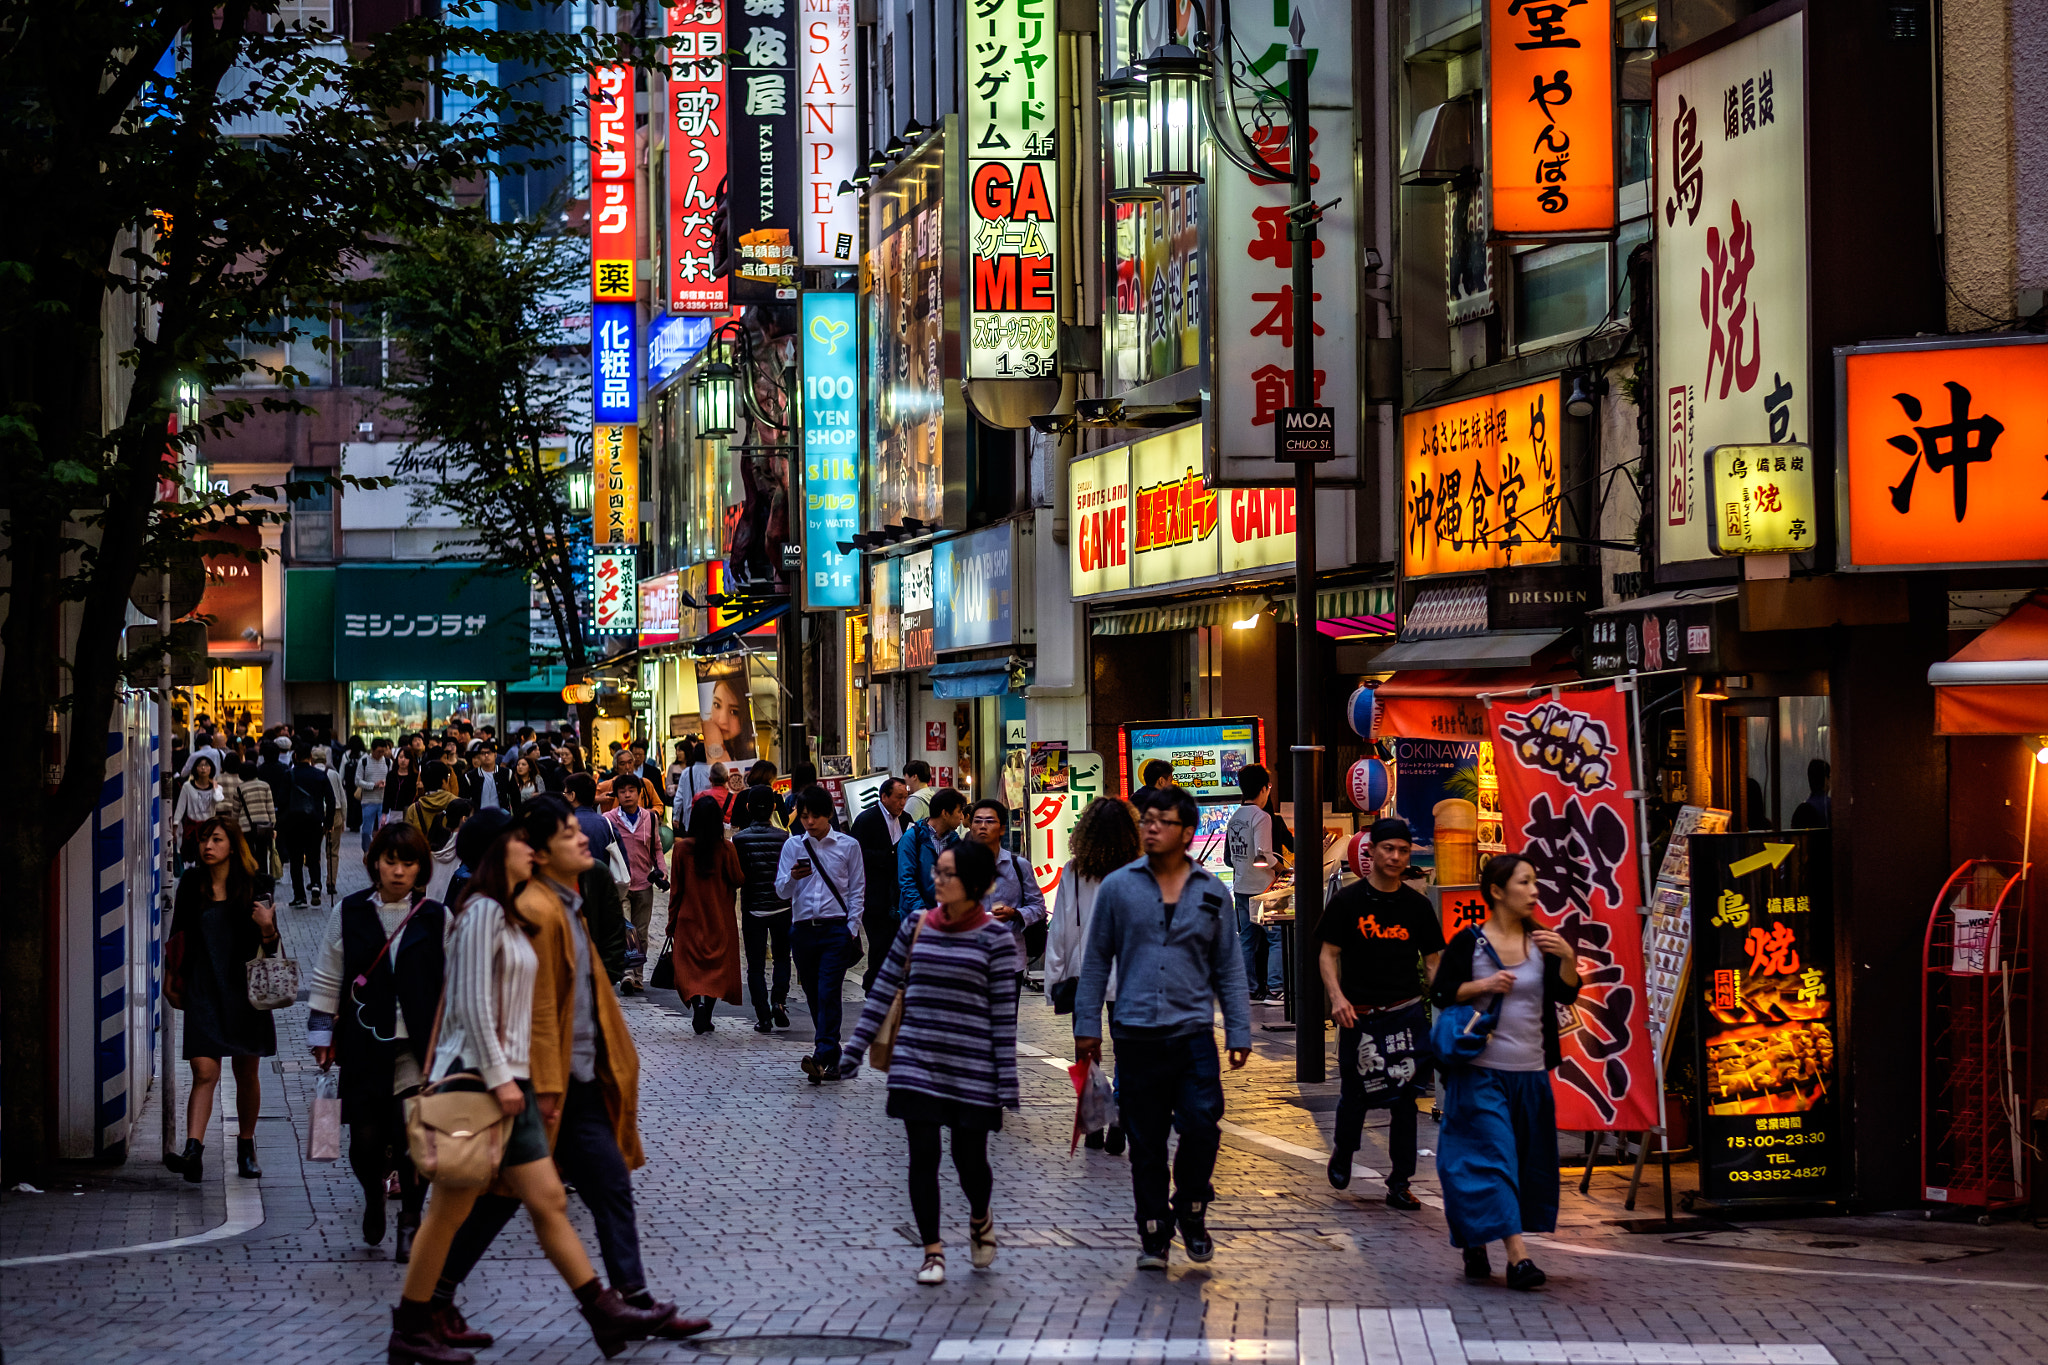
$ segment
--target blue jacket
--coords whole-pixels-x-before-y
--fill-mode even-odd
[[[1111,1007],[1112,1028],[1206,1033],[1213,1028],[1215,1001],[1223,1003],[1227,1048],[1247,1049],[1251,1046],[1249,1000],[1242,950],[1238,942],[1231,896],[1221,881],[1198,862],[1192,863],[1169,926],[1160,889],[1146,861],[1142,858],[1112,872],[1101,883],[1089,923],[1074,1012],[1076,1038],[1100,1038],[1103,1002],[1112,965],[1117,970],[1117,996]]]
[[[958,831],[941,836],[933,832],[928,817],[915,822],[899,841],[896,850],[898,877],[898,914],[904,916],[935,906],[937,902],[933,874],[938,854],[960,841]]]

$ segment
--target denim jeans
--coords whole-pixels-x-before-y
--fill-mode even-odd
[[[839,1055],[843,1008],[841,996],[845,974],[859,953],[858,940],[848,933],[844,918],[806,920],[793,925],[792,952],[814,1025],[813,1055],[822,1063],[835,1063]]]
[[[1263,985],[1268,994],[1279,995],[1283,989],[1283,952],[1279,925],[1263,926],[1255,922],[1251,895],[1237,894],[1234,898],[1236,907],[1238,936],[1242,951],[1248,989],[1255,993],[1261,989],[1261,978],[1256,969],[1256,957],[1262,955],[1267,959]]]
[[[785,1007],[789,987],[791,958],[791,913],[786,910],[772,915],[741,914],[741,924],[750,999],[759,1019],[769,1019],[774,1009]],[[771,950],[773,962],[772,990],[768,968]]]
[[[1219,1058],[1213,1032],[1205,1031],[1163,1039],[1115,1038],[1118,1110],[1129,1139],[1136,1216],[1141,1238],[1147,1245],[1159,1246],[1172,1237],[1172,1216],[1214,1199],[1211,1180],[1220,1143],[1219,1123],[1224,1110]],[[1167,1142],[1169,1132],[1177,1129],[1181,1138],[1171,1166],[1173,1192],[1169,1200]]]
[[[360,830],[362,851],[367,852],[381,821],[382,807],[381,802],[365,800],[361,805],[361,825]]]

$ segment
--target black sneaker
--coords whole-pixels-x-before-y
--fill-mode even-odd
[[[777,1004],[773,1009],[771,1017],[775,1028],[785,1030],[791,1028],[791,1022],[785,1007]]]
[[[1413,1195],[1405,1184],[1400,1185],[1388,1184],[1385,1202],[1391,1207],[1406,1211],[1414,1211],[1422,1208],[1421,1202]]]
[[[1547,1278],[1544,1272],[1534,1264],[1533,1260],[1524,1259],[1508,1266],[1506,1273],[1506,1283],[1509,1288],[1520,1290],[1533,1290],[1544,1284]]]
[[[1141,1245],[1141,1252],[1137,1260],[1137,1269],[1163,1272],[1168,1270],[1170,1243],[1151,1244],[1147,1243]]]
[[[755,1032],[763,1034],[767,1034],[772,1032],[772,1024],[770,1019],[764,1016],[758,1019],[756,1023],[753,1027]]]
[[[1190,1204],[1177,1218],[1183,1244],[1190,1260],[1202,1264],[1212,1259],[1214,1254],[1214,1244],[1206,1229],[1204,1216],[1205,1204]]]
[[[1327,1166],[1328,1181],[1334,1188],[1342,1190],[1348,1187],[1352,1174],[1353,1153],[1333,1152]]]
[[[1482,1246],[1463,1248],[1464,1276],[1473,1280],[1485,1280],[1491,1278],[1491,1270],[1486,1247]]]

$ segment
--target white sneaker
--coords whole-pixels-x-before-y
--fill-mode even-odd
[[[945,1262],[942,1254],[927,1254],[915,1277],[917,1284],[925,1286],[935,1286],[943,1284],[945,1280]]]
[[[997,1253],[998,1247],[992,1216],[985,1223],[977,1225],[970,1221],[971,1263],[975,1269],[987,1269],[992,1265]]]

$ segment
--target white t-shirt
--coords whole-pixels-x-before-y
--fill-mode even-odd
[[[1232,869],[1232,891],[1238,895],[1255,895],[1270,890],[1276,878],[1276,870],[1272,865],[1272,823],[1270,814],[1259,806],[1242,803],[1232,815],[1225,832],[1225,853]],[[1253,866],[1261,852],[1267,854],[1268,867]]]

